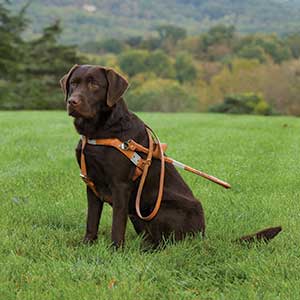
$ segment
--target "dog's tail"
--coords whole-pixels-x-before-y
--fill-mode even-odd
[[[243,236],[235,241],[237,242],[244,243],[250,243],[255,241],[259,241],[268,242],[278,235],[282,230],[282,227],[280,226],[276,226],[278,227],[273,227],[267,228],[256,233],[244,236]]]

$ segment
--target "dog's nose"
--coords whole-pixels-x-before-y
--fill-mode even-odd
[[[68,99],[68,104],[71,105],[75,106],[79,104],[80,103],[80,99],[76,97],[72,97]]]

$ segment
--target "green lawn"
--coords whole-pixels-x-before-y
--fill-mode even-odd
[[[197,197],[201,199],[206,213],[207,237],[203,242],[200,237],[168,246],[163,250],[152,252],[142,252],[142,241],[135,233],[130,223],[127,229],[126,246],[123,251],[112,252],[110,248],[111,208],[106,206],[101,220],[99,240],[94,246],[85,246],[80,242],[85,230],[86,206],[85,187],[81,180],[73,151],[78,139],[71,120],[64,112],[0,112],[0,187],[0,300],[23,299],[202,299],[299,299],[300,293],[300,119],[284,117],[228,116],[208,114],[140,114],[141,118],[156,130],[162,141],[167,142],[169,146],[168,154],[172,157],[232,183],[232,190],[226,190],[204,179],[188,173],[183,174]],[[249,248],[230,242],[235,238],[268,226],[283,225],[283,232],[269,244],[256,244]]]

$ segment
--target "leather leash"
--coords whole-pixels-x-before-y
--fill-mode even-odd
[[[157,214],[159,210],[161,203],[163,195],[164,180],[165,174],[165,160],[163,150],[159,139],[152,130],[148,127],[146,127],[147,132],[149,141],[149,148],[147,157],[141,179],[139,185],[135,205],[137,214],[142,220],[149,221],[153,219]],[[149,167],[150,167],[152,161],[153,151],[153,142],[152,133],[156,139],[159,151],[160,151],[160,155],[161,165],[160,174],[159,189],[157,198],[155,206],[152,212],[146,217],[142,216],[140,210],[140,202],[142,191],[144,186],[145,180],[147,176]]]

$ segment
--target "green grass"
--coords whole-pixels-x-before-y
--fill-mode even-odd
[[[78,138],[71,121],[64,112],[0,112],[1,139],[0,146],[0,300],[17,299],[159,299],[299,299],[300,291],[300,188],[300,142],[299,137],[300,119],[279,117],[229,116],[201,114],[140,114],[141,118],[150,125],[169,146],[168,155],[232,183],[232,190],[226,190],[192,174],[183,174],[197,197],[201,199],[206,213],[207,229],[207,239],[203,241],[199,237],[168,246],[163,250],[152,252],[142,252],[142,242],[129,223],[126,235],[126,246],[123,251],[113,252],[110,248],[111,208],[106,206],[101,220],[99,240],[94,246],[84,246],[80,242],[85,230],[86,207],[85,188],[78,175],[79,171],[73,154]],[[235,238],[268,226],[283,225],[283,232],[268,245],[256,244],[249,248],[230,242]],[[110,287],[112,279],[116,284]]]

